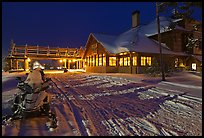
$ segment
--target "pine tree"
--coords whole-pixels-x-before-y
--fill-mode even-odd
[[[148,67],[147,72],[149,75],[156,76],[160,74],[160,67],[156,58],[154,56],[152,59],[152,63],[150,67]]]

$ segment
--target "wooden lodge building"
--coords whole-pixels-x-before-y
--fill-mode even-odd
[[[65,59],[65,63],[64,67],[70,69],[73,62],[78,70],[82,68],[86,70],[86,72],[111,73],[132,73],[130,74],[144,73],[148,67],[152,66],[155,59],[159,65],[160,63],[160,49],[157,39],[158,37],[157,32],[157,21],[156,19],[146,25],[140,25],[140,15],[139,11],[132,12],[132,28],[118,35],[112,35],[92,33],[89,36],[84,49],[66,48],[54,48],[44,47],[44,56],[50,57],[57,59]],[[190,70],[202,71],[202,27],[195,29],[195,21],[187,24],[183,20],[179,19],[174,20],[164,17],[160,17],[160,27],[162,46],[163,62],[165,67],[169,67],[180,68]],[[31,47],[35,50],[34,54],[29,55],[27,50],[23,51],[22,60],[26,61],[28,57],[31,57],[37,53],[39,55],[38,58],[41,57],[39,51],[38,51],[40,47]],[[191,37],[197,38],[193,45],[197,44],[197,46],[191,49],[191,53],[187,53],[186,45]],[[12,53],[8,58],[12,61],[15,60]],[[19,49],[16,45],[12,52],[15,53],[15,49]],[[175,25],[173,29],[169,28],[173,24]],[[24,49],[29,48],[24,46]]]
[[[157,39],[157,24],[156,19],[150,23],[146,25],[141,26],[139,23],[140,13],[137,11],[132,13],[132,28],[129,30],[117,36],[111,35],[91,33],[86,44],[85,48],[85,52],[83,58],[85,62],[87,72],[103,72],[110,73],[108,72],[127,73],[144,73],[146,69],[152,65],[154,59],[159,63],[160,52],[159,51],[159,45]],[[172,23],[177,24],[182,24],[182,20],[174,20],[163,17],[160,17],[160,29],[162,42],[162,46],[163,62],[166,68],[172,66],[172,67],[201,71],[202,69],[202,53],[201,49],[202,47],[202,43],[200,49],[197,47],[193,49],[193,54],[186,53],[186,45],[188,42],[188,37],[193,35],[193,30],[189,28],[185,30],[185,25],[183,26],[175,25],[175,29],[170,29],[169,27]],[[202,38],[202,33],[198,33],[201,35],[196,37]]]

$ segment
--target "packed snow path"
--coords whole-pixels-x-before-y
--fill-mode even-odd
[[[52,80],[49,91],[52,97],[51,108],[56,113],[59,126],[54,132],[48,132],[43,122],[46,122],[45,118],[39,119],[34,118],[29,120],[17,121],[12,125],[2,128],[4,135],[49,135],[80,135],[87,136],[85,135],[104,136],[127,135],[150,136],[154,135],[159,136],[177,135],[181,136],[186,135],[202,135],[202,101],[201,99],[183,95],[176,95],[170,94],[171,90],[160,88],[154,84],[148,83],[141,83],[132,81],[118,77],[102,76],[83,73],[67,73],[63,74],[46,74],[53,79]],[[14,129],[18,124],[18,130]]]

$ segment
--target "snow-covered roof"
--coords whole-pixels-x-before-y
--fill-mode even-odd
[[[146,53],[160,53],[159,48],[158,42],[154,41],[150,39],[142,33],[140,33],[140,28],[138,27],[136,28],[132,28],[132,29],[125,32],[118,36],[113,36],[101,34],[96,34],[94,33],[92,34],[95,39],[104,46],[105,49],[111,53],[116,54],[122,52],[128,52],[132,51]],[[162,45],[162,53],[165,54],[179,54],[169,50],[163,43]]]
[[[93,37],[100,43],[101,43],[108,52],[115,54],[123,52],[130,52],[130,51],[146,53],[160,53],[159,48],[158,42],[154,41],[147,37],[147,36],[152,35],[157,33],[157,25],[156,18],[154,21],[147,25],[139,26],[135,28],[131,28],[131,29],[117,36],[113,35],[100,34],[92,33]],[[165,31],[168,31],[168,29],[167,29],[171,22],[173,22],[175,21],[165,17],[160,17],[161,33]],[[172,51],[163,44],[162,45],[162,53],[165,54],[181,55],[186,54],[179,52],[174,52]]]
[[[157,19],[154,20],[148,24],[146,25],[141,26],[141,32],[145,34],[145,35],[149,37],[150,36],[158,34]],[[173,30],[168,27],[172,24],[170,23],[173,23],[177,22],[183,19],[173,19],[165,17],[159,17],[160,21],[160,33],[162,33],[167,32]],[[175,29],[177,29],[185,31],[189,31],[190,30],[184,29],[184,28],[177,25],[175,25]]]
[[[111,53],[118,53],[118,52],[114,43],[117,37],[117,36],[102,34],[92,33],[93,37],[106,48],[107,51]]]

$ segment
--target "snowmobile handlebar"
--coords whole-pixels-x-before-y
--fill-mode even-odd
[[[22,82],[22,78],[20,77],[16,77],[16,81],[17,80],[20,82]]]

